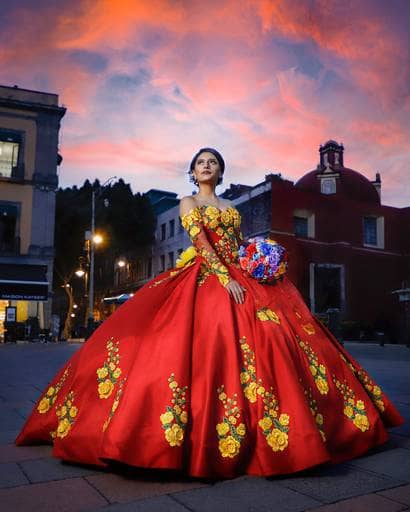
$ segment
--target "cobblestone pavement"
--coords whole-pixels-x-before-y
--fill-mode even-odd
[[[67,464],[51,457],[51,448],[47,446],[15,447],[13,442],[38,397],[57,370],[80,345],[62,343],[58,344],[12,344],[0,345],[0,510],[7,512],[89,511],[194,512],[211,511],[296,512],[300,511],[323,512],[381,512],[410,511],[410,349],[403,346],[348,343],[346,347],[361,363],[378,382],[397,406],[407,421],[404,425],[391,431],[391,439],[386,445],[360,458],[334,466],[324,466],[295,475],[276,478],[241,477],[233,480],[212,483],[152,472],[121,469],[109,471]]]

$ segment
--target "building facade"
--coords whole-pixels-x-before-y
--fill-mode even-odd
[[[55,192],[58,184],[57,167],[61,162],[61,157],[58,153],[58,138],[60,122],[66,111],[64,107],[58,106],[58,95],[12,87],[0,86],[0,337],[4,340],[4,323],[6,319],[28,325],[36,325],[40,328],[49,328],[51,316],[51,295],[53,271],[55,200]]]
[[[394,290],[401,288],[403,283],[410,278],[410,208],[399,208],[383,205],[381,201],[381,178],[377,172],[374,182],[344,165],[344,146],[334,141],[329,141],[319,149],[320,158],[317,168],[301,177],[296,183],[278,178],[271,180],[272,204],[271,236],[287,247],[291,257],[289,275],[303,295],[312,312],[321,315],[331,308],[339,309],[347,331],[349,326],[354,330],[353,337],[358,337],[367,329],[384,331],[391,340],[404,340],[403,317]]]

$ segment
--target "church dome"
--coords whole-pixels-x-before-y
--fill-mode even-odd
[[[328,180],[329,178],[335,180],[335,193],[331,195],[343,196],[347,198],[363,202],[380,203],[380,196],[374,184],[362,174],[343,165],[343,146],[332,140],[330,140],[324,145],[319,148],[320,158],[320,162],[317,169],[307,173],[295,183],[295,187],[303,190],[320,193],[323,193],[321,184],[322,180]],[[377,180],[379,180],[375,185],[381,185],[379,174]]]

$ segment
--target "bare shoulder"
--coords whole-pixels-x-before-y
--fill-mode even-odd
[[[191,209],[196,207],[196,203],[194,198],[192,197],[194,196],[186,196],[180,199],[179,208],[180,215],[181,217],[189,212]]]

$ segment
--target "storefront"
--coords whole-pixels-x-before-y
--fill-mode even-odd
[[[33,326],[38,326],[38,329],[44,329],[44,302],[48,300],[49,288],[49,283],[47,279],[47,265],[17,264],[0,264],[0,341],[5,341],[5,326],[8,331],[11,329],[16,332],[19,339],[25,339],[30,338],[33,334]]]

